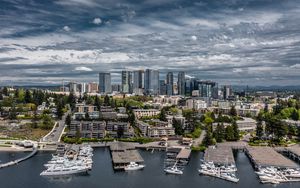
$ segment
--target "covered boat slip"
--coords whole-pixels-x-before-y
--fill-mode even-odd
[[[110,148],[113,166],[114,170],[122,170],[131,162],[139,163],[139,164],[144,162],[143,158],[141,156],[137,150],[135,149],[135,145],[132,143],[115,142],[110,145]]]
[[[255,167],[255,168],[264,167],[269,167],[271,166],[281,168],[299,168],[299,167],[296,163],[285,157],[279,153],[274,150],[274,148],[268,147],[252,147],[250,146],[246,148],[246,153],[249,157],[252,162],[254,163]]]
[[[205,162],[212,162],[216,165],[224,165],[235,164],[234,156],[233,155],[232,149],[231,147],[223,146],[220,146],[216,147],[210,147],[205,150],[204,159]]]
[[[126,150],[124,151],[113,151],[111,152],[112,158],[113,166],[115,170],[121,170],[125,168],[130,162],[143,163],[144,161],[143,159],[137,150]]]

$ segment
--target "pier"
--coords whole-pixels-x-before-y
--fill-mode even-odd
[[[235,162],[234,157],[232,152],[232,148],[227,146],[220,146],[216,147],[210,147],[205,150],[204,159],[205,162],[212,162],[216,165],[224,165],[235,164]]]
[[[282,152],[285,153],[286,153],[288,157],[295,161],[296,162],[300,163],[300,145],[295,145],[295,146],[284,148],[286,149]]]
[[[282,155],[280,154],[272,148],[270,147],[252,147],[250,146],[246,148],[246,153],[249,158],[254,165],[255,169],[257,169],[261,167],[269,167],[271,166],[279,168],[298,168],[299,166],[294,162],[288,159]]]
[[[24,157],[16,160],[1,164],[0,165],[0,169],[3,168],[15,165],[28,159],[32,157],[36,154],[38,150],[37,146],[35,146],[34,148],[33,146],[33,151],[31,153]]]
[[[111,148],[110,149],[112,160],[114,170],[122,170],[131,162],[135,162],[139,164],[144,162],[143,158],[141,156],[137,150],[136,150],[134,145],[126,143],[118,142],[114,142],[116,143],[111,144],[109,148]]]

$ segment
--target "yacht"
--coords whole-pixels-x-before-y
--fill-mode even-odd
[[[43,171],[40,175],[43,176],[54,176],[67,175],[83,173],[87,173],[88,169],[88,168],[81,166],[76,166],[68,167],[61,165],[55,165],[51,166],[47,169]]]
[[[217,171],[213,169],[200,169],[197,171],[201,174],[205,175],[216,176],[217,175]]]
[[[236,176],[234,174],[230,173],[221,173],[220,176],[220,178],[233,182],[237,183],[239,180],[240,179],[236,178]]]
[[[131,171],[143,169],[145,166],[145,165],[138,164],[135,162],[130,162],[130,164],[125,167],[124,170],[127,171]]]
[[[183,173],[183,171],[179,169],[178,169],[176,165],[172,166],[174,167],[168,167],[164,169],[165,172],[171,174],[182,175]]]

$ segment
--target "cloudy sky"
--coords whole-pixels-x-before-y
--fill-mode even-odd
[[[62,79],[80,81],[97,81],[97,72],[104,71],[111,71],[115,82],[120,80],[119,71],[125,69],[131,70],[147,68],[160,69],[162,78],[166,71],[186,71],[188,75],[204,79],[217,81],[221,84],[246,85],[300,85],[300,0],[201,0],[50,0],[0,0],[0,85],[11,84],[17,85],[40,84],[54,84],[61,83]]]

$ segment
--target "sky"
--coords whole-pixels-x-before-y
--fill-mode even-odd
[[[0,85],[47,85],[60,84],[62,80],[84,82],[97,81],[99,72],[107,71],[112,72],[112,79],[114,83],[120,81],[120,70],[159,69],[162,77],[169,71],[176,73],[184,70],[188,76],[196,77],[200,79],[217,81],[221,84],[244,85],[254,86],[259,85],[300,85],[300,0],[294,0],[125,0],[0,0]]]

